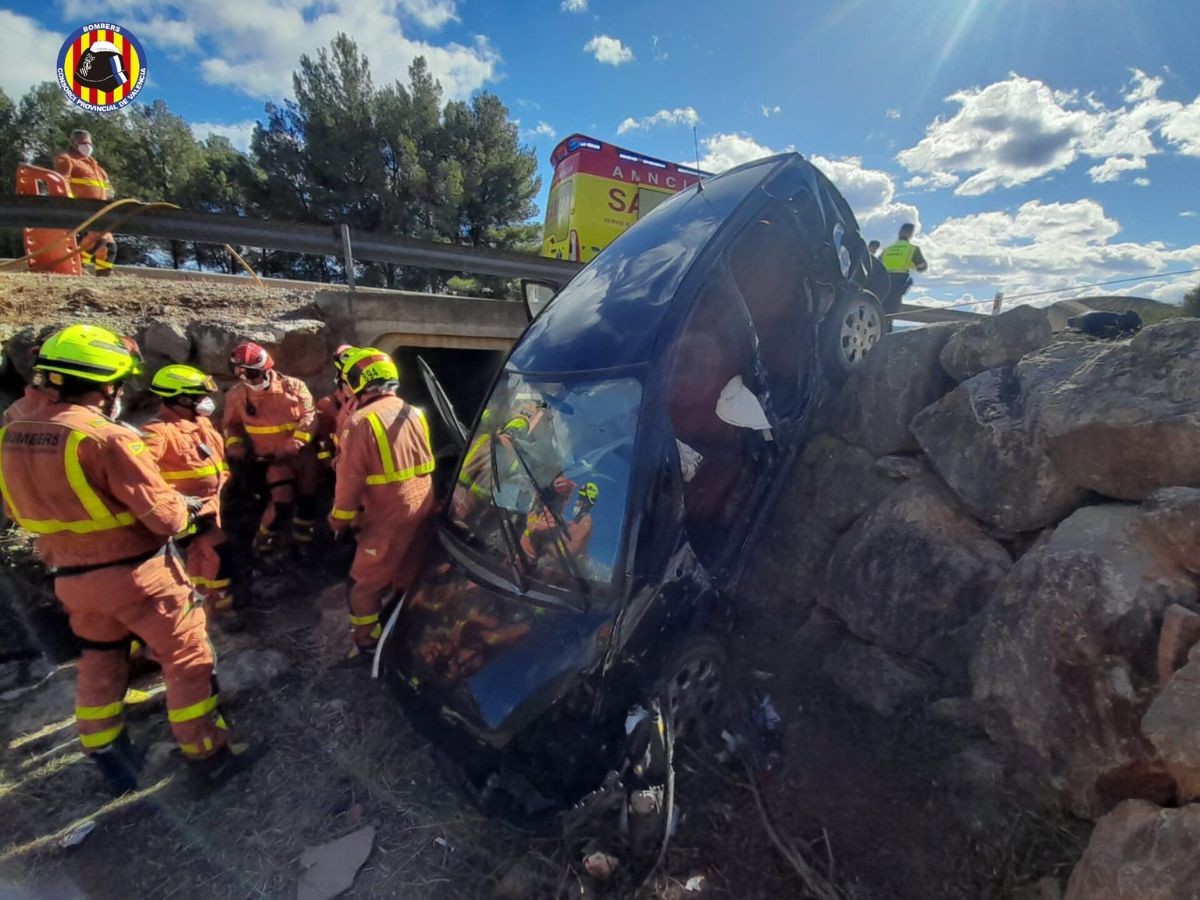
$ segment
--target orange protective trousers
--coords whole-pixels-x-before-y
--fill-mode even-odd
[[[163,668],[169,724],[186,758],[203,759],[211,756],[227,744],[227,726],[219,710],[214,673],[214,654],[208,639],[204,610],[192,603],[192,589],[181,563],[170,552],[135,566],[112,566],[79,575],[55,579],[55,592],[68,613],[72,630],[84,644],[77,670],[76,715],[80,739],[86,753],[109,747],[124,728],[124,699],[129,679],[128,640],[133,633],[145,643]]]
[[[294,458],[282,461],[272,461],[267,468],[266,477],[270,495],[270,499],[260,521],[260,530],[265,533],[279,531],[286,523],[275,524],[278,516],[276,506],[281,505],[290,509],[298,497],[311,497],[316,494],[320,478],[320,472],[314,444],[304,447]],[[301,520],[308,526],[314,523],[309,520]]]
[[[348,598],[354,641],[360,648],[375,647],[381,632],[379,617],[384,599],[390,591],[406,589],[416,575],[427,537],[434,501],[430,477],[419,477],[403,483],[393,502],[374,514],[369,523],[358,535],[356,553],[349,573],[353,582]]]
[[[222,571],[222,561],[217,549],[228,542],[228,537],[222,529],[214,525],[190,541],[186,549],[186,563],[187,573],[196,591],[204,597],[207,604],[220,613],[232,608],[232,598],[229,593],[231,578],[229,573]]]

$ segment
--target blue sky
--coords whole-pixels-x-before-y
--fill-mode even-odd
[[[1195,52],[1194,5],[1177,2],[1001,0],[899,4],[746,0],[733,5],[677,0],[201,0],[147,4],[121,0],[97,7],[74,0],[45,3],[8,0],[0,14],[7,52],[0,60],[0,88],[17,95],[33,81],[52,77],[56,49],[71,29],[94,20],[113,20],[135,31],[150,57],[146,98],[162,97],[203,131],[216,127],[243,145],[266,99],[286,97],[296,59],[344,29],[365,49],[379,83],[402,76],[413,55],[424,53],[451,97],[491,89],[508,104],[549,180],[548,154],[558,139],[577,130],[667,159],[694,162],[693,122],[702,164],[717,168],[791,147],[814,159],[845,192],[869,237],[890,240],[899,221],[914,219],[931,269],[916,295],[943,300],[1017,293],[1129,276],[1143,279],[1112,290],[1176,301],[1200,276],[1167,279],[1161,273],[1200,267],[1200,57]]]

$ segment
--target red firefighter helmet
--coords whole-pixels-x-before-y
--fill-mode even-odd
[[[274,362],[270,354],[259,344],[252,342],[245,342],[236,346],[230,355],[230,366],[232,370],[243,369],[262,371],[267,371],[274,368]]]

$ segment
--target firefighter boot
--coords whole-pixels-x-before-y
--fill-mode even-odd
[[[231,743],[207,759],[190,761],[188,764],[189,778],[192,788],[199,793],[210,791],[235,776],[250,769],[265,753],[267,748],[263,744]]]
[[[112,744],[91,754],[91,758],[106,780],[114,797],[136,790],[138,778],[144,758],[144,751],[134,746],[130,740],[127,733],[123,731]]]
[[[274,551],[279,545],[280,536],[280,532],[273,529],[265,528],[260,526],[254,537],[252,545],[252,549],[255,554],[260,557],[268,555]]]

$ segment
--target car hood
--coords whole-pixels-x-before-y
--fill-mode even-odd
[[[612,612],[584,612],[541,603],[487,586],[439,547],[431,555],[422,576],[408,592],[380,650],[381,672],[427,713],[466,729],[474,738],[499,748],[577,685],[602,662],[612,631]]]

